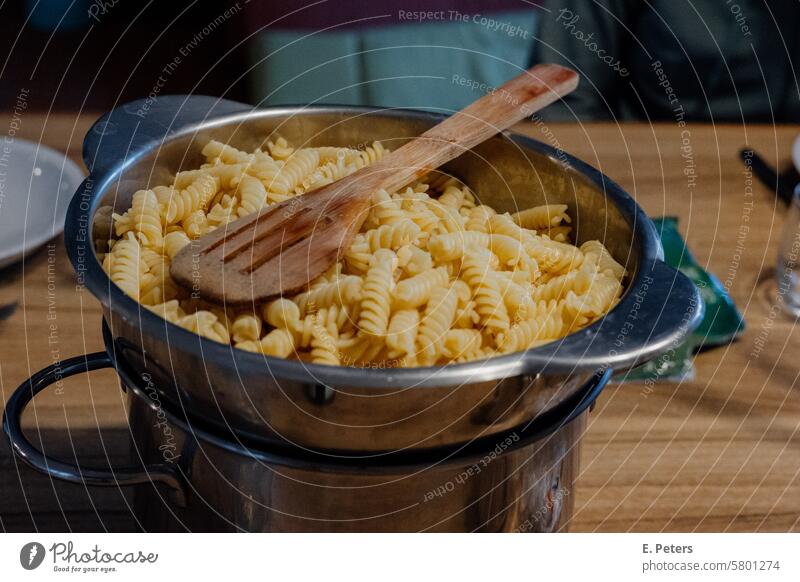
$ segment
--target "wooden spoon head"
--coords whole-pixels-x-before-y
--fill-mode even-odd
[[[232,222],[192,242],[179,252],[171,262],[170,273],[174,280],[192,291],[192,295],[219,303],[248,304],[304,290],[308,282],[325,272],[348,247],[363,222],[370,200],[369,195],[355,195],[350,180],[345,179],[314,191],[265,208],[260,211]]]

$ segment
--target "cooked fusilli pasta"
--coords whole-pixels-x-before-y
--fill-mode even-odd
[[[434,172],[399,192],[375,191],[365,223],[337,264],[299,293],[235,312],[201,301],[173,282],[168,272],[171,259],[195,238],[267,206],[331,183],[383,158],[387,150],[378,142],[366,147],[293,147],[279,136],[251,153],[214,140],[202,149],[206,162],[200,168],[179,172],[172,183],[134,192],[130,207],[123,214],[97,213],[113,224],[104,228],[110,239],[98,242],[106,272],[123,291],[166,320],[213,340],[266,356],[297,359],[317,364],[394,367],[457,363],[528,349],[560,338],[598,320],[618,302],[626,272],[600,241],[586,241],[579,247],[570,244],[571,221],[566,204],[539,205],[510,215],[481,204],[464,184],[445,174]]]

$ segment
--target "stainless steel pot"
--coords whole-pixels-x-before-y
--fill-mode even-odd
[[[108,235],[95,227],[97,209],[108,205],[119,211],[129,208],[132,192],[145,186],[167,183],[177,171],[202,164],[200,149],[212,137],[249,151],[278,134],[301,146],[365,144],[377,139],[393,149],[438,121],[440,116],[414,111],[329,106],[257,109],[238,103],[201,96],[164,96],[152,103],[144,100],[122,106],[105,115],[91,128],[84,143],[84,159],[91,172],[69,207],[65,234],[69,255],[81,281],[99,298],[114,339],[113,350],[138,369],[151,375],[164,401],[238,438],[272,444],[290,445],[340,456],[387,457],[409,449],[427,450],[456,445],[519,427],[570,398],[600,370],[631,367],[659,355],[681,340],[700,320],[702,307],[697,290],[686,277],[665,265],[655,227],[630,196],[603,174],[560,150],[511,132],[494,138],[450,163],[445,170],[467,182],[481,200],[503,212],[545,203],[567,203],[575,217],[577,242],[599,238],[631,273],[626,293],[613,311],[593,325],[554,343],[520,353],[444,367],[382,370],[312,365],[248,353],[205,339],[162,320],[124,294],[105,274],[95,254],[94,240]]]
[[[114,355],[111,334],[104,325],[107,352],[77,357],[37,373],[13,394],[5,410],[3,426],[15,453],[32,467],[52,477],[84,485],[114,486],[138,485],[134,503],[137,521],[146,531],[439,531],[548,532],[566,529],[572,516],[575,479],[578,473],[579,444],[585,425],[587,410],[606,383],[611,370],[597,374],[575,394],[523,428],[507,431],[459,447],[426,452],[410,451],[389,459],[342,459],[296,450],[285,452],[274,446],[261,448],[224,437],[161,402],[150,376]],[[129,395],[129,417],[134,458],[142,460],[140,466],[108,470],[74,466],[45,456],[24,437],[20,423],[24,409],[35,395],[64,377],[106,367],[116,368]]]

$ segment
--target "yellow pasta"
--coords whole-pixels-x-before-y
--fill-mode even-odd
[[[214,229],[225,225],[238,217],[237,198],[226,194],[217,202],[213,205],[207,215],[209,229]]]
[[[519,225],[527,229],[540,230],[560,225],[563,222],[572,222],[566,212],[568,208],[566,204],[549,204],[528,209],[515,213],[513,216],[514,221]]]
[[[142,281],[140,288],[140,302],[145,305],[160,304],[172,300],[180,294],[180,290],[169,274],[170,259],[152,249],[141,249],[140,259],[147,268],[147,275]]]
[[[386,344],[389,349],[389,358],[415,358],[416,352],[416,340],[420,319],[420,314],[418,310],[414,309],[396,311],[392,316],[389,326],[386,339]]]
[[[107,255],[104,266],[112,281],[130,296],[138,301],[140,297],[140,285],[147,272],[146,266],[141,260],[141,246],[131,232],[127,237],[117,241]]]
[[[277,160],[284,160],[291,156],[294,150],[289,144],[286,139],[282,137],[278,137],[275,142],[268,142],[268,149],[271,156]]]
[[[328,308],[334,305],[346,305],[351,304],[361,299],[363,282],[361,278],[356,276],[345,276],[334,281],[323,285],[295,297],[295,303],[298,305],[301,317],[308,313],[313,313],[320,309]]]
[[[407,245],[398,249],[397,253],[399,264],[407,276],[414,276],[433,269],[433,259],[430,253],[416,245]]]
[[[199,310],[193,313],[177,319],[174,323],[186,329],[204,337],[223,343],[229,343],[230,337],[226,327],[223,323],[219,321],[218,317],[210,311]]]
[[[254,315],[250,314],[241,314],[233,322],[231,328],[233,341],[237,343],[248,341],[256,341],[261,338],[262,320]]]
[[[226,164],[247,163],[252,160],[252,155],[237,149],[230,145],[214,140],[210,140],[203,149],[201,153],[206,157],[207,161],[212,163],[217,161]]]
[[[429,300],[433,292],[436,288],[445,287],[448,283],[449,278],[446,268],[439,267],[401,281],[396,285],[393,291],[394,304],[401,308],[414,308],[424,304]]]
[[[327,325],[327,313],[323,310],[311,316],[312,328],[310,346],[310,352],[312,363],[331,365],[340,365],[339,352],[336,341],[336,336],[338,336],[338,330],[334,327]]]
[[[482,346],[482,337],[480,332],[475,329],[451,329],[445,333],[442,343],[443,352],[446,357],[453,360],[463,359],[465,355],[474,354],[480,351]]]
[[[132,201],[132,205],[128,213],[130,217],[131,226],[143,246],[155,249],[159,249],[163,243],[163,228],[156,194],[151,190],[139,190],[133,196]]]
[[[475,304],[475,309],[483,326],[495,333],[501,333],[510,327],[510,319],[501,294],[498,280],[487,266],[486,250],[470,249],[463,256],[461,277],[471,288]]]
[[[564,298],[571,292],[581,296],[587,292],[591,287],[596,275],[582,270],[577,270],[555,277],[543,285],[537,286],[533,289],[532,294],[533,299],[537,300],[560,300]]]
[[[194,239],[198,238],[208,232],[210,227],[206,213],[201,209],[197,209],[188,214],[181,222],[181,226],[189,238]]]
[[[176,299],[174,299],[163,303],[146,307],[168,321],[174,323],[181,318],[185,316],[185,313],[180,306],[180,302]]]
[[[181,222],[195,211],[203,211],[219,189],[219,180],[215,177],[208,173],[202,173],[184,190],[172,189],[169,198],[165,201],[164,210],[164,219],[167,224],[175,224]]]
[[[445,336],[452,325],[456,315],[458,298],[455,287],[450,286],[436,288],[427,305],[421,322],[417,339],[418,349],[418,359],[422,365],[433,365],[443,354]]]
[[[590,257],[599,272],[607,274],[613,278],[620,279],[624,276],[625,272],[624,267],[615,261],[603,244],[599,241],[588,241],[579,248],[585,256]]]
[[[281,329],[274,329],[260,340],[260,350],[262,354],[280,357],[288,357],[292,352],[294,348],[294,343],[293,336],[285,330]]]
[[[388,327],[391,303],[390,297],[396,258],[394,253],[386,249],[379,249],[375,254],[364,281],[360,315],[358,326],[367,335],[379,337],[384,336]]]
[[[367,146],[360,150],[358,149],[352,150],[345,155],[345,162],[348,164],[353,164],[359,169],[367,165],[371,165],[382,158],[386,151],[382,144],[376,140],[371,146]]]
[[[420,228],[411,220],[404,220],[391,224],[386,224],[365,233],[364,239],[368,246],[369,252],[374,253],[380,248],[384,248],[395,250],[401,247],[415,242],[420,232]]]
[[[170,260],[195,238],[248,214],[335,181],[383,158],[387,150],[378,142],[368,146],[295,148],[281,137],[250,153],[214,140],[201,150],[207,162],[199,168],[179,172],[171,183],[136,191],[126,212],[104,214],[109,241],[101,241],[104,269],[123,291],[166,320],[209,339],[265,356],[291,358],[315,364],[384,367],[437,365],[464,362],[532,348],[560,338],[594,322],[612,309],[622,294],[626,272],[600,241],[586,241],[579,247],[570,244],[572,228],[567,204],[550,204],[507,214],[478,203],[464,183],[437,171],[398,192],[375,191],[364,225],[337,262],[299,293],[256,305],[252,312],[228,309],[191,297],[191,292],[177,286],[169,276]]]
[[[309,176],[314,172],[319,163],[319,154],[312,150],[299,150],[291,155],[280,169],[267,184],[267,189],[273,192],[284,194],[288,194],[300,185]]]
[[[492,216],[496,214],[496,211],[490,207],[483,205],[472,208],[467,214],[467,220],[465,224],[465,229],[470,231],[489,232],[489,221]]]
[[[170,259],[174,257],[185,246],[191,242],[189,237],[182,229],[168,233],[164,238],[165,252]]]
[[[266,355],[285,358],[291,355],[294,349],[294,340],[292,335],[287,331],[283,329],[274,329],[258,341],[249,340],[235,344],[237,348]]]
[[[511,327],[503,337],[500,347],[502,352],[513,352],[522,350],[537,342],[544,340],[549,340],[556,339],[562,335],[563,321],[559,313],[555,312],[545,314],[542,318],[524,320]]]
[[[527,319],[533,315],[534,302],[531,296],[530,290],[525,288],[514,281],[510,274],[503,272],[498,272],[495,277],[505,305],[512,319],[516,321]]]
[[[294,329],[298,327],[301,319],[299,308],[296,303],[284,298],[281,298],[265,304],[262,313],[262,318],[270,325],[276,328],[288,330]]]
[[[443,204],[454,208],[459,209],[464,205],[467,197],[467,193],[466,189],[457,187],[456,185],[448,185],[444,190],[442,194],[439,198],[439,202]]]
[[[267,192],[262,182],[253,176],[247,175],[243,175],[238,186],[239,205],[238,212],[239,216],[243,216],[257,211],[266,205],[267,201]]]
[[[490,241],[490,235],[484,232],[474,231],[461,231],[463,232],[445,234],[432,237],[428,244],[428,248],[434,258],[438,261],[443,262],[456,260],[461,258],[468,247],[476,247],[480,248],[487,247]]]
[[[368,225],[375,227],[393,224],[407,220],[410,216],[402,209],[400,204],[395,200],[384,190],[379,190],[373,195],[371,212],[368,218]]]

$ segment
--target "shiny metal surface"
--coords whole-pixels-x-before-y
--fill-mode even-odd
[[[146,531],[248,531],[281,532],[429,531],[546,532],[565,529],[572,513],[574,481],[578,471],[579,445],[588,410],[607,382],[611,371],[596,375],[577,394],[525,428],[501,433],[459,449],[410,454],[390,459],[341,459],[309,454],[299,449],[251,448],[196,425],[184,415],[165,406],[156,395],[151,378],[105,352],[76,357],[40,371],[14,391],[4,413],[3,429],[15,454],[33,468],[53,478],[94,486],[137,486],[135,506],[138,521]],[[31,398],[62,377],[106,367],[116,367],[127,389],[133,456],[142,463],[139,467],[92,469],[49,458],[25,438],[19,422]],[[104,333],[109,349],[112,337]]]
[[[187,505],[181,509],[170,502],[163,488],[148,484],[137,487],[134,508],[146,531],[366,532],[414,532],[418,531],[481,532],[550,532],[565,529],[573,512],[573,488],[580,457],[579,440],[585,428],[587,412],[541,441],[500,455],[464,462],[457,458],[413,471],[345,472],[270,464],[246,454],[232,453],[213,444],[188,438],[185,432],[177,428],[179,462],[188,477]],[[157,426],[155,413],[134,397],[130,404],[130,419],[136,450],[148,463],[160,459],[164,436]]]
[[[212,137],[251,150],[278,134],[299,145],[359,145],[379,139],[392,149],[433,124],[438,117],[420,112],[342,107],[281,108],[254,110],[245,105],[206,97],[162,96],[142,117],[140,103],[126,104],[103,117],[88,133],[83,152],[91,174],[74,198],[67,218],[66,238],[70,257],[80,279],[101,301],[114,338],[114,350],[138,369],[151,375],[164,400],[233,435],[274,443],[286,443],[347,456],[377,456],[400,449],[429,449],[462,443],[522,425],[573,395],[598,369],[631,367],[659,355],[681,340],[699,321],[703,308],[692,282],[661,262],[662,252],[653,224],[629,196],[612,181],[584,163],[542,143],[513,134],[498,137],[466,153],[445,168],[468,183],[482,201],[504,212],[545,203],[567,202],[575,216],[577,241],[601,239],[632,275],[622,301],[603,320],[560,341],[520,353],[460,365],[396,370],[358,369],[307,364],[246,353],[205,339],[164,321],[127,297],[105,275],[96,257],[93,241],[107,234],[90,228],[101,205],[125,210],[135,189],[170,181],[176,171],[201,164],[200,148]]]

